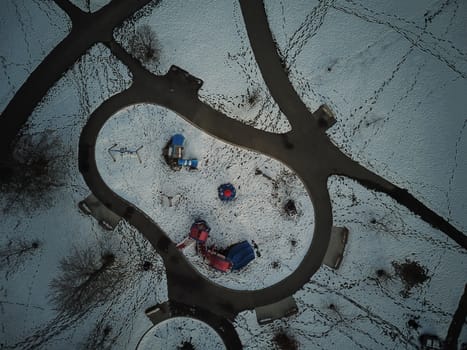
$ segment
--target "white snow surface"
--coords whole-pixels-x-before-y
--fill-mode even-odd
[[[258,326],[254,311],[242,312],[236,319],[236,325],[245,349],[260,349],[275,348],[273,337],[278,331],[283,330],[299,343],[299,349],[419,349],[418,336],[425,332],[444,337],[463,291],[467,275],[467,261],[465,251],[385,195],[367,190],[353,181],[342,177],[331,177],[329,182],[335,225],[348,227],[349,231],[348,241],[340,269],[336,271],[323,266],[302,289],[294,295],[299,309],[298,314],[263,326]],[[404,285],[394,269],[392,262],[401,263],[407,259],[418,262],[426,270],[429,280],[411,289],[408,296],[403,297]],[[410,328],[407,323],[411,318],[421,326],[418,330]],[[387,277],[378,277],[376,272],[379,268],[387,272]],[[467,341],[464,332],[459,341]]]
[[[4,110],[10,100],[32,72],[46,56],[68,33],[71,29],[71,22],[61,9],[51,1],[11,0],[5,0],[1,1],[0,31],[0,82],[0,110]]]
[[[335,112],[338,122],[328,132],[333,141],[353,158],[412,193],[462,231],[467,232],[466,200],[467,190],[466,130],[467,2],[457,1],[360,1],[356,0],[294,1],[267,0],[265,4],[271,28],[290,71],[291,81],[311,112],[324,102]],[[300,310],[296,316],[259,327],[252,310],[239,314],[236,325],[246,349],[274,349],[273,333],[282,328],[305,349],[417,349],[419,335],[428,332],[444,337],[466,281],[466,252],[385,195],[372,193],[350,180],[334,177],[329,182],[336,225],[349,227],[349,240],[339,271],[323,267],[295,296]],[[90,193],[77,170],[77,147],[79,135],[88,116],[103,100],[127,87],[131,81],[130,73],[100,44],[83,57],[52,89],[30,119],[32,134],[46,133],[58,137],[63,146],[55,152],[63,159],[66,177],[50,205],[32,213],[13,211],[2,213],[0,242],[3,248],[12,240],[38,239],[43,245],[20,265],[3,269],[0,290],[0,338],[5,345],[24,344],[30,335],[49,336],[54,325],[67,327],[42,345],[47,349],[82,348],[109,323],[113,330],[104,344],[116,349],[133,349],[151,325],[143,309],[167,299],[166,284],[152,272],[132,280],[132,286],[116,300],[97,308],[78,322],[60,319],[49,301],[49,282],[60,273],[59,262],[74,248],[84,248],[110,236],[94,220],[80,213],[75,205]],[[194,217],[208,214],[214,240],[221,245],[262,233],[250,229],[253,223],[239,213],[253,201],[247,187],[270,194],[272,185],[266,178],[252,175],[256,166],[277,180],[281,164],[227,145],[214,149],[218,142],[200,132],[172,113],[152,106],[135,106],[119,113],[107,123],[99,140],[100,168],[120,195],[139,202],[155,219],[164,217],[168,221],[158,221],[174,241],[183,238]],[[252,54],[237,1],[176,1],[148,7],[114,34],[127,48],[130,36],[140,25],[149,24],[160,44],[160,63],[147,68],[161,75],[174,63],[205,81],[200,94],[205,101],[232,117],[271,132],[286,132],[290,126],[268,93]],[[72,24],[52,1],[4,0],[0,20],[0,107],[2,111],[32,70],[68,33]],[[160,159],[160,148],[173,133],[181,131],[187,135],[187,150],[202,160],[212,157],[208,164],[202,162],[200,172],[170,173]],[[125,257],[137,264],[142,256],[160,266],[160,260],[136,232],[122,222],[112,239]],[[426,269],[429,279],[402,297],[403,285],[391,262],[402,263],[407,259],[417,262]],[[269,267],[265,262],[274,253],[284,269],[283,259],[301,254],[291,250],[290,244],[270,245],[257,239],[262,254],[245,269]],[[193,264],[218,283],[241,289],[253,283],[250,274],[239,273],[236,280],[203,267],[193,253],[187,252]],[[144,141],[142,165],[129,157],[110,163],[106,149],[113,141],[132,148]],[[240,174],[239,200],[231,206],[219,207],[214,189],[225,179],[234,182]],[[280,193],[270,204],[269,216],[288,195],[298,199],[305,220],[307,197],[303,191],[280,184]],[[182,186],[193,196],[201,172],[213,170],[211,183],[201,182],[207,193],[190,197],[177,196]],[[238,215],[242,230],[226,230],[232,224],[218,221],[219,210]],[[310,238],[292,229],[296,222],[280,219],[277,211],[273,220],[281,220],[281,227],[290,227],[286,235]],[[258,90],[259,101],[248,107],[247,96]],[[138,185],[131,178],[148,185],[132,193],[123,191]],[[158,190],[174,197],[172,208]],[[406,324],[412,318],[421,326],[416,331]],[[389,278],[377,278],[377,269],[385,269]],[[467,342],[467,330],[464,326],[459,342]],[[282,239],[283,230],[274,230],[273,238]],[[296,249],[304,249],[306,242],[301,240]],[[165,330],[175,336],[171,324]],[[169,176],[177,178],[174,187]]]
[[[178,0],[174,1],[163,1],[157,6],[141,10],[141,13],[126,22],[124,26],[115,32],[116,39],[128,49],[132,35],[139,27],[148,25],[154,33],[160,49],[160,58],[158,64],[145,64],[148,69],[158,74],[165,74],[172,65],[176,65],[204,81],[200,94],[201,99],[230,117],[242,121],[259,129],[277,133],[284,133],[290,130],[290,124],[270,95],[254,59],[239,6],[238,1],[187,1]],[[258,95],[253,103],[247,103],[250,95]]]
[[[70,0],[74,5],[78,7],[82,10],[86,12],[95,12],[97,11],[109,3],[112,0]]]
[[[462,1],[447,2],[405,1],[377,1],[367,2],[355,0],[337,1],[291,1],[274,0],[265,2],[269,23],[290,72],[289,76],[294,87],[310,110],[314,111],[322,103],[328,104],[334,112],[338,121],[328,132],[331,138],[342,150],[360,163],[398,185],[408,189],[419,199],[462,231],[467,232],[466,178],[467,168],[467,100],[465,96],[467,89],[467,3]]]
[[[193,247],[187,248],[185,253],[196,268],[209,279],[224,286],[237,289],[260,289],[278,282],[295,270],[311,244],[314,226],[314,214],[311,201],[301,181],[283,164],[264,155],[227,144],[199,130],[173,112],[157,106],[139,104],[122,110],[107,121],[99,134],[96,146],[96,160],[99,171],[105,182],[117,193],[143,210],[177,243],[186,238],[193,222],[198,219],[206,220],[211,229],[208,245],[212,244],[221,249],[244,240],[254,241],[258,244],[261,255],[240,271],[225,274],[207,267]],[[185,157],[199,159],[199,169],[193,172],[185,169],[178,172],[171,169],[164,160],[162,149],[176,132],[186,136]],[[139,153],[142,161],[141,165],[136,157],[116,157],[115,162],[107,150],[116,144],[116,148],[127,147],[134,150],[143,145]],[[233,183],[237,190],[237,198],[232,202],[223,202],[218,199],[217,188],[224,183]],[[284,214],[283,207],[288,199],[293,199],[300,213],[295,219]],[[272,179],[255,174],[256,169],[260,170]],[[278,266],[273,269],[273,262],[279,262]]]
[[[217,350],[226,349],[219,335],[208,325],[198,320],[186,317],[175,317],[164,321],[152,327],[143,337],[137,347],[137,350],[162,349],[179,349],[184,342],[188,342],[192,344],[194,349]]]
[[[112,330],[110,335],[103,343],[119,349],[133,348],[151,324],[143,311],[154,304],[168,300],[164,266],[160,258],[139,233],[122,221],[114,232],[105,232],[94,219],[79,212],[77,204],[90,193],[78,171],[77,155],[79,136],[91,110],[95,109],[103,100],[129,86],[131,79],[125,67],[116,61],[104,45],[96,45],[69,71],[57,83],[31,115],[29,132],[38,135],[45,133],[58,141],[59,146],[54,152],[63,166],[64,173],[60,186],[54,191],[51,203],[44,203],[39,209],[25,212],[14,206],[2,215],[2,223],[0,227],[0,247],[7,247],[8,242],[23,239],[30,241],[38,240],[41,247],[18,266],[10,266],[2,261],[2,274],[0,310],[0,337],[4,345],[19,348],[26,348],[39,341],[45,349],[89,348],[94,336],[102,338],[103,329],[110,324]],[[129,277],[125,284],[125,289],[118,293],[118,297],[96,308],[82,319],[77,321],[56,311],[50,301],[52,291],[49,286],[50,281],[60,274],[59,262],[75,249],[84,250],[104,243],[116,253],[117,259],[128,266]],[[141,272],[140,266],[144,260],[152,262],[154,270]],[[64,327],[63,331],[49,340],[43,340],[52,334],[57,327]],[[1,196],[2,211],[7,203]]]

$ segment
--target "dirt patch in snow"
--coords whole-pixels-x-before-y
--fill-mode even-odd
[[[392,264],[395,270],[396,275],[400,277],[405,287],[401,294],[404,297],[408,297],[412,288],[422,284],[430,278],[427,274],[427,269],[419,264],[418,262],[407,259],[403,263],[393,262]]]

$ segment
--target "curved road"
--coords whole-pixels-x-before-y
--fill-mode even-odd
[[[289,81],[287,75],[282,66],[269,26],[263,3],[258,0],[239,0],[247,31],[255,57],[263,77],[273,97],[291,124],[293,129],[288,138],[293,144],[304,140],[309,144],[310,160],[326,162],[328,175],[343,175],[356,180],[369,189],[375,190],[386,193],[402,205],[409,209],[435,228],[443,232],[467,250],[467,236],[410,194],[407,190],[400,188],[365,168],[342,153],[321,130],[316,118],[309,112]],[[323,158],[321,155],[324,149],[327,153]],[[314,138],[314,142],[307,139]]]
[[[201,309],[183,304],[168,301],[157,306],[158,310],[157,314],[152,314],[148,316],[156,327],[160,323],[174,317],[188,317],[200,320],[210,326],[221,338],[227,349],[242,349],[242,345],[234,326],[229,320],[214,314],[205,309]],[[152,328],[150,328],[141,338],[137,346],[137,350],[141,341]]]
[[[315,206],[315,231],[310,250],[295,272],[282,281],[270,287],[256,291],[236,291],[216,285],[199,274],[156,223],[136,207],[113,192],[102,179],[97,168],[95,157],[95,146],[99,131],[108,119],[121,109],[137,103],[152,103],[171,109],[205,131],[228,142],[252,149],[260,148],[262,152],[283,161],[298,149],[291,149],[284,143],[281,135],[259,131],[224,115],[200,101],[197,94],[201,85],[196,78],[177,68],[173,68],[164,76],[155,76],[147,73],[138,62],[128,55],[117,43],[113,42],[109,46],[114,54],[128,66],[133,74],[133,84],[129,89],[108,99],[93,112],[82,131],[79,146],[79,168],[88,186],[99,199],[114,212],[123,217],[144,234],[164,260],[166,267],[170,300],[200,307],[204,307],[217,314],[232,318],[240,311],[275,302],[292,294],[308,281],[320,266],[327,248],[332,224],[331,206],[326,184],[326,177],[316,177],[312,174],[303,173],[292,166],[302,177]],[[297,157],[297,164],[292,163],[298,167],[301,159]],[[303,149],[302,155],[307,152]]]
[[[11,152],[12,143],[20,130],[41,100],[66,71],[71,68],[74,64],[86,51],[99,42],[108,42],[113,38],[113,29],[153,0],[113,0],[106,6],[94,13],[85,13],[67,0],[54,0],[57,5],[68,14],[72,22],[72,30],[42,61],[16,93],[2,113],[1,120],[0,153],[3,159],[8,157]]]

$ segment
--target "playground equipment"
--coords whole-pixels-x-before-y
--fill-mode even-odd
[[[239,243],[232,245],[228,250],[226,257],[226,259],[232,263],[232,270],[238,270],[244,267],[251,261],[255,259],[255,254],[253,248],[249,242],[245,240]]]
[[[178,244],[177,243],[177,248],[181,250],[196,243],[198,248],[198,252],[202,255],[207,264],[217,270],[223,272],[228,272],[242,269],[244,267],[250,262],[255,259],[255,255],[252,245],[247,241],[243,241],[232,245],[221,252],[217,250],[213,247],[209,248],[206,247],[206,243],[209,236],[210,228],[204,220],[197,220],[191,227],[188,237]]]
[[[128,155],[132,156],[136,155],[140,163],[142,163],[142,161],[138,153],[143,147],[142,145],[136,149],[132,150],[126,147],[121,147],[117,149],[115,148],[118,144],[116,143],[108,149],[108,152],[115,163],[116,159],[113,154],[119,153],[123,158],[124,155]]]
[[[232,269],[232,264],[228,259],[227,261],[226,257],[219,253],[213,251],[209,251],[204,256],[210,266],[219,271],[224,272],[230,272]]]
[[[177,245],[177,249],[183,249],[195,243],[195,242],[204,245],[209,235],[210,229],[205,220],[197,220],[192,225],[188,237],[178,244]]]
[[[180,134],[175,134],[177,135],[172,136],[170,144],[168,151],[168,155],[170,158],[177,159],[181,159],[183,156],[184,144],[184,140],[185,140],[184,136]]]
[[[232,245],[221,253],[215,249],[202,249],[205,247],[201,247],[200,251],[203,256],[209,265],[214,268],[222,272],[228,272],[242,269],[244,267],[250,262],[255,259],[255,255],[252,245],[247,241],[243,241]]]
[[[198,165],[198,160],[196,159],[192,159],[186,160],[188,159],[178,159],[178,165],[182,167],[183,166],[189,167],[191,169],[197,169]]]
[[[179,170],[184,166],[190,169],[197,169],[198,165],[198,159],[184,159],[183,157],[185,137],[180,134],[174,134],[165,149],[165,153],[164,155],[168,164],[175,170]]]
[[[218,187],[218,194],[219,198],[223,201],[231,201],[235,199],[236,195],[236,190],[234,186],[230,183],[226,183],[221,185]]]

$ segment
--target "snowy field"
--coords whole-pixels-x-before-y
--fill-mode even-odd
[[[194,246],[187,248],[185,252],[195,267],[208,278],[227,287],[244,290],[260,289],[271,285],[281,280],[292,272],[302,260],[311,243],[314,226],[314,216],[312,204],[302,183],[281,163],[262,155],[226,144],[204,133],[173,112],[160,107],[147,105],[136,105],[121,111],[106,122],[98,137],[96,147],[96,159],[98,168],[104,180],[115,192],[136,205],[150,216],[169,236],[176,244],[186,238],[193,222],[199,218],[207,221],[211,229],[208,245],[212,244],[221,249],[244,240],[253,241],[258,245],[261,256],[257,258],[241,271],[225,274],[212,269],[203,264],[201,256],[196,254]],[[185,157],[189,159],[193,157],[199,159],[199,169],[195,171],[184,169],[178,172],[171,169],[164,160],[162,150],[175,133],[182,133],[186,138]],[[232,202],[223,202],[218,199],[217,186],[230,182],[237,188],[237,198]],[[116,148],[125,147],[136,149],[143,146],[140,152],[141,164],[137,157],[115,155],[115,162],[107,150],[116,144]],[[299,212],[296,217],[287,216],[282,208],[289,199],[293,199]],[[258,169],[268,177],[257,174]]]
[[[148,12],[143,10],[114,33],[116,38],[128,49],[132,36],[140,27],[149,26],[154,33],[160,49],[159,64],[145,64],[149,70],[158,74],[165,74],[172,65],[176,65],[205,81],[200,92],[200,99],[229,116],[242,121],[259,129],[280,133],[288,132],[291,126],[270,95],[254,59],[243,22],[239,5],[236,1],[163,1]]]
[[[293,84],[311,112],[324,102],[334,110],[338,122],[327,132],[333,141],[351,157],[409,191],[465,233],[467,229],[467,136],[466,101],[467,81],[467,2],[458,1],[359,1],[355,0],[295,1],[265,0],[269,22]],[[90,193],[77,169],[78,138],[86,119],[101,102],[129,86],[132,80],[126,68],[102,45],[95,46],[56,84],[30,118],[29,134],[46,134],[60,142],[54,154],[64,165],[60,184],[38,209],[25,211],[13,205],[3,212],[0,227],[0,252],[8,252],[14,242],[39,242],[38,248],[16,259],[2,259],[0,293],[0,347],[8,349],[41,349],[86,348],[133,349],[152,325],[143,313],[147,307],[168,300],[162,262],[139,234],[122,222],[114,232],[104,232],[93,219],[80,213],[76,204]],[[300,182],[279,163],[264,156],[226,145],[194,128],[172,112],[153,106],[139,105],[125,109],[109,120],[99,136],[96,155],[100,171],[113,190],[145,210],[176,242],[184,238],[193,220],[202,216],[212,227],[210,242],[223,247],[243,239],[255,239],[261,255],[240,273],[225,275],[206,268],[192,251],[185,252],[196,268],[217,283],[238,289],[260,288],[284,278],[299,263],[311,240],[313,217],[312,206]],[[323,267],[295,296],[299,309],[298,315],[259,327],[252,311],[242,312],[235,321],[245,349],[278,349],[273,335],[282,329],[297,341],[300,349],[418,349],[418,336],[426,331],[444,338],[467,277],[466,251],[385,196],[367,190],[347,179],[334,177],[329,180],[335,225],[349,227],[349,240],[339,271]],[[202,99],[217,109],[256,128],[283,133],[291,127],[270,96],[253,57],[237,1],[162,1],[158,6],[148,7],[115,32],[115,37],[128,49],[131,37],[141,26],[148,25],[159,42],[160,58],[157,64],[146,64],[151,71],[164,74],[173,63],[205,81],[200,93]],[[35,66],[70,32],[70,21],[52,1],[5,0],[0,15],[0,107],[2,111]],[[129,276],[116,297],[78,319],[59,312],[51,302],[50,282],[61,274],[60,262],[74,251],[100,247],[107,240]],[[187,136],[187,153],[201,160],[199,172],[172,172],[163,162],[160,151],[171,135],[180,132]],[[184,322],[179,340],[177,320],[152,329],[149,333],[176,345],[195,332]],[[136,158],[118,158],[114,163],[106,150],[115,143],[131,148],[143,145],[141,165]],[[423,281],[409,287],[397,268],[408,261],[416,263],[426,276]],[[217,185],[228,181],[238,186],[238,200],[229,204],[220,203],[216,196]],[[285,198],[294,197],[301,214],[295,221],[284,216],[281,210]],[[95,12],[108,1],[74,0],[85,11]],[[141,263],[152,262],[150,271],[141,270]],[[466,326],[459,340],[467,343]],[[273,180],[255,174],[257,168]],[[2,211],[7,201],[0,195]]]
[[[22,240],[28,242],[39,241],[39,248],[33,252],[7,258],[1,256],[1,270],[2,274],[0,310],[0,337],[5,348],[27,349],[35,346],[46,349],[63,349],[64,344],[72,344],[75,349],[85,349],[94,348],[95,340],[114,348],[134,348],[142,335],[152,324],[143,313],[146,308],[167,300],[167,290],[163,262],[140,234],[123,222],[111,233],[104,231],[95,220],[81,213],[76,205],[90,193],[78,171],[77,155],[79,135],[88,115],[105,99],[127,87],[131,81],[126,68],[113,58],[104,46],[99,45],[94,47],[57,83],[31,117],[28,132],[35,135],[46,134],[60,145],[53,153],[63,168],[59,186],[37,206],[31,202],[31,208],[26,211],[16,205],[6,208],[7,201],[2,196],[2,215],[0,252],[8,251]],[[49,286],[53,279],[61,274],[59,263],[75,251],[89,251],[100,245],[114,252],[120,264],[125,265],[123,287],[118,291],[116,296],[78,319],[72,315],[64,315],[51,303],[52,291]],[[153,267],[150,271],[141,271],[141,264],[145,261],[150,261]]]
[[[299,310],[298,314],[265,326],[258,326],[254,312],[248,311],[240,313],[236,320],[236,326],[246,349],[260,349],[275,348],[274,335],[280,331],[284,331],[298,342],[300,349],[418,349],[418,335],[424,333],[436,334],[441,336],[445,334],[462,293],[467,276],[467,263],[464,250],[460,248],[386,196],[365,189],[351,180],[339,177],[332,177],[329,182],[335,225],[349,227],[348,242],[340,269],[336,271],[324,266],[312,278],[295,296]],[[407,290],[404,281],[396,272],[394,264],[404,263],[406,259],[417,262],[426,272],[427,280]],[[467,341],[467,334],[465,330],[459,340]]]
[[[462,231],[467,232],[467,187],[466,183],[467,165],[467,101],[465,97],[467,89],[467,5],[466,1],[440,2],[373,1],[369,2],[348,0],[344,1],[294,1],[292,5],[285,1],[266,1],[266,10],[272,31],[289,70],[291,82],[311,112],[324,103],[329,104],[339,122],[328,131],[331,138],[345,153],[382,176],[405,188]]]
[[[2,8],[0,19],[0,82],[0,110],[4,109],[10,100],[32,72],[55,46],[71,31],[71,22],[61,9],[50,1],[8,0],[1,2]]]
[[[175,317],[160,323],[148,330],[137,346],[137,350],[164,349],[174,349],[181,348],[185,343],[189,343],[196,349],[216,349],[220,350],[225,349],[222,340],[212,328],[203,322],[193,319],[185,317]]]

